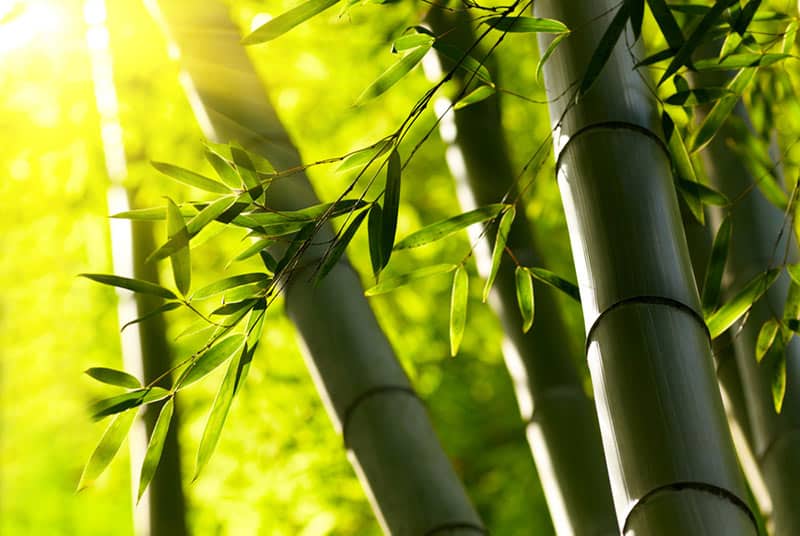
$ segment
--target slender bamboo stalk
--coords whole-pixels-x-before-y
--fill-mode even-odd
[[[734,451],[714,375],[707,329],[703,320],[671,177],[669,156],[654,127],[658,118],[649,87],[634,69],[634,58],[625,41],[634,42],[630,30],[624,33],[592,88],[576,102],[573,84],[581,80],[603,33],[621,5],[613,0],[539,0],[535,4],[536,15],[564,21],[573,30],[544,68],[554,134],[558,175],[581,292],[587,336],[587,352],[618,522],[624,534],[700,534],[755,535],[757,527]],[[544,48],[552,39],[541,36],[539,45]]]
[[[285,289],[286,310],[300,332],[308,364],[335,427],[342,433],[349,456],[385,532],[393,534],[424,535],[442,534],[455,535],[480,534],[485,532],[433,430],[422,401],[416,395],[365,298],[358,276],[346,260],[341,261],[316,287],[308,278],[324,250],[324,245],[309,248],[300,264],[307,267],[296,272]],[[278,170],[301,165],[301,158],[265,95],[263,84],[239,42],[240,36],[221,3],[209,2],[200,11],[184,1],[159,1],[171,35],[181,50],[183,66],[196,91],[197,114],[207,116],[210,139],[225,142],[236,140],[247,149],[268,158]],[[274,209],[293,209],[319,203],[306,176],[301,172],[290,179],[278,181],[270,187],[268,198]],[[332,236],[332,230],[326,227],[317,238],[322,243]]]
[[[490,303],[502,320],[507,339],[503,346],[505,359],[513,381],[522,418],[527,424],[527,436],[545,494],[553,524],[558,535],[593,535],[618,533],[596,414],[591,401],[584,391],[568,341],[572,338],[563,322],[553,290],[537,282],[535,287],[536,305],[536,325],[526,333],[521,331],[522,321],[516,302],[515,265],[507,256],[502,262],[496,278]],[[447,160],[456,181],[462,208],[469,210],[476,206],[500,202],[508,191],[515,197],[514,175],[505,142],[498,98],[493,97],[443,116],[439,129],[447,146]],[[426,18],[434,33],[460,50],[468,50],[476,40],[466,11],[450,12],[433,8]],[[523,266],[541,266],[543,262],[524,212],[520,207],[508,236],[507,246]],[[484,269],[491,263],[489,248],[483,247],[476,250],[478,267]],[[466,79],[465,71],[458,70],[455,77],[463,89]],[[440,54],[439,59],[448,71],[453,64]],[[494,235],[488,234],[489,247],[494,247]]]

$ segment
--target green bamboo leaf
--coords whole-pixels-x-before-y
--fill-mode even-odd
[[[241,43],[244,45],[252,45],[267,42],[280,36],[309,19],[335,5],[340,0],[307,0],[307,1],[270,20],[242,39]]]
[[[221,384],[214,401],[203,433],[197,455],[195,474],[193,480],[197,479],[202,468],[206,465],[215,449],[233,400],[234,390],[241,354],[237,353],[235,358],[230,361],[226,374]]]
[[[779,329],[780,325],[776,319],[770,319],[764,323],[760,329],[757,339],[755,354],[756,359],[759,364],[772,346],[774,342]]]
[[[744,53],[740,54],[731,54],[722,59],[713,58],[695,61],[693,65],[695,70],[702,71],[731,70],[755,67],[762,67],[769,66],[791,57],[791,54],[779,53],[758,54],[754,53]]]
[[[169,391],[160,387],[148,387],[139,389],[104,399],[93,403],[91,407],[93,419],[98,420],[106,416],[122,412],[128,409],[160,400],[170,395]]]
[[[796,38],[798,30],[798,21],[793,19],[787,26],[784,32],[784,37],[782,42],[781,51],[784,54],[790,54],[794,45]]]
[[[581,303],[580,293],[578,287],[573,283],[565,279],[546,269],[535,267],[530,268],[526,268],[534,278],[562,292],[574,300],[578,303]]]
[[[493,219],[508,206],[504,204],[493,204],[478,208],[450,218],[433,223],[413,233],[394,245],[395,250],[405,249],[418,247],[446,237],[471,225]]]
[[[664,100],[668,104],[682,106],[696,106],[711,103],[724,97],[735,96],[729,89],[718,87],[710,87],[708,88],[701,88],[684,91],[679,91]]]
[[[724,41],[720,50],[719,57],[719,61],[723,61],[723,60],[731,55],[741,46],[742,42],[742,36],[735,32],[730,32],[726,37]]]
[[[515,208],[512,204],[504,213],[500,221],[497,232],[493,249],[491,267],[483,291],[482,299],[485,304],[501,263],[508,236],[516,214]]]
[[[795,284],[800,285],[800,264],[792,264],[786,266],[786,270],[792,280]]]
[[[244,250],[235,257],[234,261],[239,261],[244,260],[253,256],[269,246],[275,242],[271,239],[263,238],[255,241],[251,244]]]
[[[559,34],[550,42],[537,64],[536,69],[536,79],[541,82],[542,78],[542,71],[545,64],[556,49],[563,40],[570,35],[568,32],[567,33]]]
[[[635,64],[635,68],[643,67],[655,64],[670,58],[673,57],[676,51],[675,49],[669,48],[670,49],[665,49],[652,54],[652,55],[646,57],[640,61]]]
[[[561,33],[570,31],[565,24],[559,21],[551,19],[522,16],[511,17],[509,16],[495,16],[484,19],[483,22],[494,29],[505,32],[520,33]]]
[[[696,175],[689,155],[679,131],[675,126],[673,121],[668,113],[665,110],[662,114],[662,127],[664,132],[664,136],[667,141],[670,154],[678,179],[684,181],[691,183],[697,183]],[[696,220],[702,225],[704,225],[704,213],[702,201],[698,195],[695,195],[691,192],[679,188],[683,198]]]
[[[423,33],[410,33],[402,36],[395,40],[392,46],[392,52],[395,53],[402,52],[421,46],[425,46],[429,47],[433,45],[435,37],[431,35]]]
[[[458,110],[484,100],[494,95],[495,89],[487,85],[481,85],[457,101],[454,106],[454,110]]]
[[[468,299],[468,275],[463,265],[459,265],[455,272],[454,276],[451,296],[450,319],[450,343],[451,357],[457,354],[464,332],[466,319]]]
[[[344,199],[333,203],[323,203],[302,209],[291,211],[252,212],[247,215],[257,226],[262,227],[265,233],[271,236],[276,232],[282,232],[283,228],[292,227],[294,232],[308,223],[316,220],[326,215],[331,218],[356,211],[368,205],[365,201],[357,199]]]
[[[354,152],[345,158],[336,169],[336,174],[357,168],[361,168],[371,162],[376,160],[393,146],[391,141],[383,140],[371,146]]]
[[[228,160],[216,152],[211,150],[206,150],[205,153],[206,158],[222,181],[230,188],[238,189],[242,187],[241,179],[235,169]]]
[[[266,295],[266,291],[272,282],[272,279],[265,278],[257,282],[243,285],[235,287],[226,291],[222,299],[223,303],[237,302],[248,299],[262,297]]]
[[[699,128],[692,135],[689,140],[688,149],[690,153],[698,151],[707,145],[717,132],[737,104],[740,95],[754,78],[757,69],[751,68],[740,71],[727,87],[734,95],[724,97],[716,102],[712,109],[705,118]]]
[[[80,491],[91,485],[103,472],[115,456],[128,433],[134,420],[136,413],[135,411],[130,411],[115,417],[108,426],[84,468],[80,478],[77,490]]]
[[[232,316],[242,312],[242,317],[259,299],[252,298],[236,302],[225,303],[210,313],[211,315],[226,316]],[[243,314],[242,311],[246,311]]]
[[[175,180],[196,188],[215,193],[228,194],[232,191],[223,184],[193,171],[170,164],[161,162],[153,161],[152,166],[160,172]]]
[[[263,192],[263,188],[260,177],[248,153],[242,148],[234,144],[230,144],[230,149],[233,161],[236,165],[237,171],[243,182],[250,196],[254,201],[258,199]]]
[[[777,414],[781,413],[786,391],[786,359],[782,352],[773,369],[771,385],[771,390],[773,398],[774,407]]]
[[[138,221],[158,221],[166,219],[166,208],[162,206],[160,207],[155,207],[129,210],[114,214],[109,217],[119,219],[128,219]],[[182,206],[182,213],[186,216],[190,217],[197,213],[193,209],[190,213]]]
[[[83,273],[79,276],[107,285],[122,288],[136,292],[154,295],[167,299],[178,299],[177,295],[170,290],[155,284],[147,281],[106,274]]]
[[[191,263],[189,245],[189,234],[182,216],[178,207],[169,197],[167,200],[167,222],[168,238],[175,241],[177,249],[169,255],[175,284],[179,291],[184,295],[189,291],[191,283]]]
[[[641,29],[644,13],[644,4],[645,0],[624,0],[628,11],[635,40],[638,40],[641,33]]]
[[[739,35],[743,35],[747,30],[757,11],[761,4],[761,0],[750,0],[741,11],[738,17],[735,21],[732,27]]]
[[[523,332],[527,332],[532,327],[534,319],[534,295],[532,278],[531,273],[524,267],[518,266],[515,271],[516,291],[517,299],[523,322],[522,328]]]
[[[295,256],[298,255],[306,243],[311,240],[316,230],[317,223],[312,221],[304,225],[294,236],[285,251],[282,258],[278,262],[274,272],[276,275],[281,274],[286,267],[295,260]]]
[[[664,0],[647,0],[650,9],[662,33],[670,48],[675,51],[680,49],[684,41],[684,37],[678,24],[668,6]]]
[[[264,281],[269,279],[268,274],[261,272],[241,274],[225,278],[205,286],[193,293],[192,300],[200,300],[208,298],[224,292],[230,289],[251,283]]]
[[[244,335],[240,334],[234,334],[218,342],[200,356],[191,364],[187,368],[176,383],[180,389],[182,389],[206,376],[229,358],[242,347],[245,339]]]
[[[372,204],[369,211],[368,222],[368,234],[370,258],[374,276],[377,277],[383,267],[383,255],[381,250],[382,238],[381,236],[383,219],[381,206],[376,202]]]
[[[249,317],[246,331],[247,335],[244,347],[237,371],[236,380],[234,384],[234,395],[236,394],[245,381],[248,374],[253,357],[260,341],[261,336],[266,315],[266,310],[267,304],[265,299],[261,299],[252,309]]]
[[[382,211],[381,230],[380,234],[381,240],[381,248],[380,246],[381,258],[380,269],[383,269],[389,262],[391,255],[396,233],[400,197],[402,164],[400,156],[396,148],[389,156],[387,167],[386,182]]]
[[[698,198],[705,204],[715,206],[727,206],[730,202],[723,194],[707,186],[700,183],[682,179],[676,181],[679,190],[687,194]]]
[[[479,79],[489,85],[494,86],[491,75],[487,68],[473,56],[467,54],[463,49],[446,42],[436,41],[433,45],[433,47],[441,57],[450,61],[454,65],[468,73],[473,74]]]
[[[671,11],[684,14],[693,17],[701,17],[706,15],[710,9],[710,6],[699,4],[687,3],[689,4],[679,4],[673,3],[668,5],[668,7]]]
[[[122,332],[130,326],[147,320],[151,318],[178,308],[183,304],[174,301],[163,304],[143,315],[122,325],[119,332]]]
[[[353,237],[367,215],[368,211],[363,211],[355,216],[352,222],[339,237],[328,251],[322,261],[315,277],[315,283],[321,281],[339,261]]]
[[[239,199],[234,196],[226,196],[216,200],[205,207],[186,224],[186,228],[190,238],[194,236],[202,230],[207,225],[212,221],[218,218],[232,207]],[[242,203],[242,208],[246,207],[246,204]]]
[[[443,273],[447,273],[456,269],[458,265],[452,264],[439,264],[428,266],[415,271],[390,278],[382,281],[378,284],[370,288],[365,291],[365,296],[372,296],[392,291],[399,287],[420,279]]]
[[[658,85],[660,85],[682,67],[691,62],[691,57],[704,38],[707,36],[709,30],[719,21],[723,14],[725,9],[738,0],[717,0],[714,4],[695,27],[691,33],[678,50],[659,81]]]
[[[153,477],[160,461],[165,441],[172,417],[174,408],[174,397],[170,397],[162,407],[151,434],[146,451],[141,470],[137,502],[140,500],[146,489]]]
[[[706,320],[712,339],[720,335],[749,310],[752,305],[770,288],[782,270],[774,269],[758,275],[746,284],[744,288],[729,301],[712,314],[708,316]]]
[[[86,370],[85,373],[91,377],[103,383],[122,387],[135,389],[142,387],[141,382],[135,377],[123,371],[102,367],[93,367]]]
[[[709,314],[718,306],[721,290],[722,280],[725,266],[729,252],[732,229],[731,217],[726,217],[721,224],[714,239],[706,272],[703,286],[701,302],[704,313]]]
[[[624,3],[619,9],[603,35],[594,51],[581,81],[578,92],[578,97],[584,95],[591,87],[601,72],[612,53],[623,31],[628,20],[628,14],[627,7]]]
[[[395,84],[420,62],[430,48],[430,46],[420,46],[410,51],[388,69],[363,91],[356,101],[355,105],[358,106],[382,94]]]

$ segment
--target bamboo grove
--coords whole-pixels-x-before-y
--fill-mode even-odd
[[[215,177],[165,162],[151,163],[160,174],[207,193],[203,201],[167,200],[165,205],[124,211],[113,218],[166,222],[167,238],[149,253],[148,263],[170,262],[174,285],[159,285],[152,272],[137,271],[137,278],[91,273],[85,278],[150,297],[152,306],[136,323],[182,307],[199,317],[210,332],[206,345],[157,374],[148,370],[146,384],[125,371],[97,367],[89,375],[125,390],[93,406],[95,418],[111,420],[82,475],[80,487],[91,484],[115,456],[139,408],[161,403],[159,418],[152,422],[140,485],[146,487],[159,462],[177,394],[225,364],[227,370],[213,402],[196,458],[195,478],[211,459],[230,409],[246,379],[261,337],[266,311],[280,295],[299,334],[311,374],[383,531],[393,534],[483,534],[493,529],[482,522],[434,432],[433,425],[366,299],[428,277],[450,277],[449,346],[454,357],[465,334],[470,287],[479,288],[501,318],[508,341],[503,352],[557,534],[800,534],[800,515],[793,488],[800,479],[800,354],[794,334],[800,332],[800,265],[796,264],[798,164],[790,159],[796,139],[783,139],[774,126],[781,107],[797,107],[797,16],[756,0],[668,4],[660,0],[539,0],[502,6],[468,1],[425,5],[388,42],[394,60],[356,99],[356,106],[378,99],[423,65],[430,82],[402,123],[371,145],[315,162],[304,161],[269,100],[265,83],[247,56],[321,13],[360,9],[359,2],[307,0],[247,33],[238,31],[222,3],[211,2],[201,10],[178,0],[147,3],[179,54],[185,90],[207,139],[205,155]],[[495,62],[512,34],[539,41],[540,58],[531,58],[546,89],[550,136],[530,140],[530,156],[522,169],[514,169],[505,143],[500,111],[502,99],[527,98],[504,89]],[[438,130],[464,211],[398,237],[400,198],[412,179],[405,172],[421,146]],[[547,252],[535,243],[524,203],[535,180],[558,180],[578,282],[548,269]],[[212,221],[247,233],[249,241],[234,259],[260,258],[264,269],[226,277],[196,289],[192,287],[191,241]],[[470,232],[470,249],[451,261],[400,273],[392,267],[394,257],[466,231]],[[318,165],[358,172],[339,196],[321,202],[305,173]],[[585,330],[582,357],[571,356],[559,304],[563,296],[580,303]],[[372,281],[365,289],[345,253],[357,232],[368,236]],[[593,387],[586,393],[576,361],[587,362]],[[553,149],[556,177],[539,177]],[[767,491],[760,497],[756,478]]]

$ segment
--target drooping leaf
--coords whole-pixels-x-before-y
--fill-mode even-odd
[[[451,296],[450,319],[450,343],[451,357],[457,354],[464,332],[466,319],[468,298],[468,275],[463,265],[459,265],[455,272],[453,282]]]
[[[179,291],[184,295],[189,291],[191,284],[191,263],[189,245],[189,234],[182,216],[178,207],[169,197],[167,200],[167,221],[168,239],[175,241],[177,249],[169,255],[175,284]]]
[[[136,411],[130,411],[115,417],[108,426],[84,468],[78,486],[78,491],[84,489],[92,484],[103,472],[115,456],[128,433],[136,415]]]
[[[180,307],[181,303],[172,301],[165,303],[159,306],[145,314],[133,320],[126,322],[120,329],[121,332],[130,326],[147,320],[158,315],[171,311]]]
[[[357,99],[355,105],[358,106],[369,100],[382,94],[395,84],[420,62],[430,48],[430,46],[420,46],[406,53],[403,57],[390,67],[365,89]]]
[[[356,168],[361,168],[371,162],[376,160],[387,151],[392,148],[392,142],[383,140],[371,146],[354,152],[345,158],[336,169],[336,173],[344,172]]]
[[[378,284],[370,288],[365,291],[365,296],[372,296],[385,293],[416,280],[443,273],[447,273],[456,269],[458,265],[452,264],[437,264],[419,269],[415,271],[390,278],[385,279]]]
[[[760,363],[763,358],[772,346],[774,342],[780,326],[777,320],[773,318],[766,321],[760,329],[757,339],[755,354],[756,360]]]
[[[780,269],[774,269],[758,275],[746,284],[744,288],[729,301],[712,314],[708,316],[706,320],[712,339],[720,335],[749,310],[752,305],[768,290],[775,281],[780,273]]]
[[[731,217],[726,217],[721,223],[714,240],[712,247],[703,285],[701,302],[703,313],[708,314],[715,309],[718,304],[721,291],[722,281],[724,270],[730,247],[730,242],[732,231]]]
[[[484,65],[473,56],[469,55],[462,49],[450,43],[440,41],[436,41],[433,46],[441,58],[449,60],[454,65],[468,73],[472,74],[493,88],[494,84],[490,72]]]
[[[504,213],[500,221],[497,232],[493,249],[491,267],[483,291],[482,299],[485,304],[491,288],[495,279],[501,263],[508,236],[516,214],[515,208],[512,204]]]
[[[694,106],[707,104],[728,96],[733,96],[733,94],[728,88],[714,87],[701,88],[685,91],[680,91],[664,99],[667,104],[682,106]]]
[[[114,369],[102,367],[93,367],[86,370],[85,373],[91,377],[103,383],[128,388],[136,389],[142,387],[140,381],[135,377],[126,372]]]
[[[519,309],[523,320],[522,331],[526,332],[532,327],[534,319],[534,297],[532,277],[531,273],[525,267],[519,266],[515,269],[516,292]]]
[[[316,283],[321,281],[339,261],[353,237],[367,215],[368,211],[363,211],[356,215],[347,228],[334,243],[330,250],[326,254],[321,263],[315,278]]]
[[[542,71],[547,61],[562,41],[571,34],[568,33],[557,34],[554,39],[549,44],[537,64],[536,69],[536,78],[540,83],[542,79]]]
[[[167,299],[178,299],[177,295],[170,290],[150,282],[142,280],[129,278],[107,274],[83,273],[80,276],[100,283],[141,293],[155,295]]]
[[[245,338],[243,334],[234,334],[218,342],[213,346],[201,355],[191,364],[187,368],[176,383],[182,389],[206,376],[229,358],[240,349],[244,342]]]
[[[703,184],[682,179],[679,179],[676,183],[679,189],[684,191],[689,195],[699,198],[704,204],[715,206],[727,206],[730,202],[723,194]]]
[[[235,169],[227,160],[217,153],[211,150],[206,150],[205,153],[206,158],[222,181],[230,188],[238,189],[242,187],[241,180]]]
[[[392,52],[395,53],[403,52],[420,46],[425,46],[429,47],[433,45],[435,38],[434,36],[424,33],[411,33],[402,36],[395,40],[392,46]]]
[[[786,361],[785,357],[782,353],[774,365],[771,377],[771,389],[773,400],[775,410],[777,414],[781,413],[786,391]]]
[[[241,313],[242,318],[258,300],[255,298],[235,302],[229,302],[222,305],[213,311],[212,311],[211,315],[226,316],[232,316]]]
[[[252,360],[259,343],[266,314],[266,300],[261,299],[253,308],[250,313],[247,326],[245,346],[244,346],[237,371],[236,379],[234,383],[234,395],[236,394],[245,381],[249,371]]]
[[[662,127],[664,132],[664,136],[667,141],[670,154],[678,179],[687,182],[696,184],[697,180],[693,165],[685,146],[679,131],[675,126],[673,121],[668,113],[665,110],[662,114]],[[693,193],[679,188],[683,198],[696,220],[702,225],[704,225],[704,213],[702,201],[698,195],[693,195]]]
[[[443,220],[431,224],[413,233],[394,245],[394,250],[413,248],[421,246],[446,237],[471,225],[493,219],[503,210],[508,206],[504,204],[493,204],[474,209],[465,213]]]
[[[487,85],[481,85],[457,101],[454,105],[454,110],[459,110],[488,98],[495,94],[495,89]]]
[[[244,45],[252,45],[267,42],[280,36],[309,19],[335,5],[340,0],[309,0],[270,20],[249,34],[240,41]]]
[[[684,41],[684,37],[678,24],[665,0],[647,0],[650,9],[662,33],[670,48],[675,51],[680,49]]]
[[[156,386],[139,389],[111,397],[95,402],[91,407],[93,419],[98,420],[106,416],[122,412],[128,409],[160,400],[170,395],[168,390]]]
[[[384,200],[382,209],[381,230],[380,234],[381,240],[381,248],[380,246],[381,258],[380,269],[383,269],[389,262],[391,255],[396,233],[400,196],[402,162],[398,152],[395,148],[389,156],[387,165],[386,184],[384,194]]]
[[[137,501],[140,500],[146,489],[153,477],[160,461],[162,452],[173,414],[174,406],[174,398],[170,397],[163,405],[157,419],[150,437],[141,469]]]
[[[241,147],[232,143],[230,149],[233,160],[236,165],[237,171],[243,182],[250,196],[254,201],[258,199],[263,192],[263,188],[260,177],[248,153]]]
[[[602,71],[603,68],[610,57],[628,21],[628,16],[627,5],[623,4],[616,13],[608,27],[598,43],[589,62],[586,70],[581,80],[578,92],[578,97],[584,95],[591,87]]]
[[[753,79],[756,72],[756,68],[751,68],[740,71],[727,87],[734,95],[724,97],[717,101],[700,126],[689,139],[688,149],[690,153],[698,151],[707,145],[714,136],[735,107],[738,100],[739,96]]]
[[[739,54],[731,54],[721,60],[714,58],[696,61],[693,66],[696,70],[701,71],[732,70],[753,67],[763,67],[772,65],[787,58],[793,57],[789,54],[777,53],[758,54],[756,53],[743,53]]]
[[[638,40],[640,36],[644,13],[644,6],[645,0],[624,0],[628,11],[635,40]]]
[[[225,278],[205,286],[193,293],[192,299],[202,300],[224,292],[230,289],[251,283],[268,280],[269,278],[268,274],[261,272],[241,274]]]
[[[231,190],[226,186],[219,182],[190,170],[166,163],[153,161],[152,164],[155,169],[173,179],[193,187],[214,193],[225,194],[230,194]]]
[[[560,33],[567,32],[570,30],[562,22],[552,19],[523,16],[492,16],[482,21],[493,28],[504,32],[521,33]]]
[[[534,278],[562,292],[574,300],[578,303],[581,302],[579,289],[575,284],[565,279],[546,269],[536,267],[528,268],[527,269]]]
[[[382,229],[382,208],[376,201],[371,207],[369,211],[368,222],[368,234],[370,258],[373,274],[377,277],[383,267],[383,255],[381,250],[382,244],[382,239],[381,235]]]

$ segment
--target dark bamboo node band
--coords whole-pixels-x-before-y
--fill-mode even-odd
[[[654,141],[661,149],[670,162],[671,157],[668,148],[661,137],[651,130],[638,124],[620,121],[606,121],[587,125],[579,129],[571,135],[557,156],[555,166],[556,178],[560,168],[562,157],[565,153],[567,148],[577,139],[582,135],[595,130],[626,130],[639,133]]]
[[[675,482],[658,487],[650,491],[640,498],[628,513],[622,528],[621,534],[625,534],[629,529],[630,521],[640,507],[657,495],[667,492],[673,492],[685,490],[693,490],[710,494],[729,502],[738,508],[744,511],[753,524],[755,530],[754,534],[758,534],[758,524],[754,514],[746,502],[732,492],[726,489],[709,483],[687,481],[685,482]]]
[[[342,420],[342,435],[345,447],[348,448],[347,433],[349,423],[354,412],[361,403],[373,397],[385,394],[394,393],[403,393],[414,398],[423,403],[416,392],[410,386],[392,385],[382,385],[368,389],[360,394],[346,407]]]
[[[488,529],[477,524],[465,522],[451,522],[441,524],[434,527],[425,532],[422,536],[432,536],[447,531],[462,529],[468,530],[472,530],[480,534],[488,535],[489,533]]]
[[[593,336],[593,334],[600,322],[607,314],[618,308],[635,304],[642,304],[661,305],[674,308],[682,311],[690,315],[701,325],[709,340],[711,340],[710,333],[704,319],[696,310],[684,303],[674,299],[658,296],[645,296],[635,296],[618,301],[609,306],[599,314],[588,331],[585,343],[585,355],[588,354],[588,348]]]

